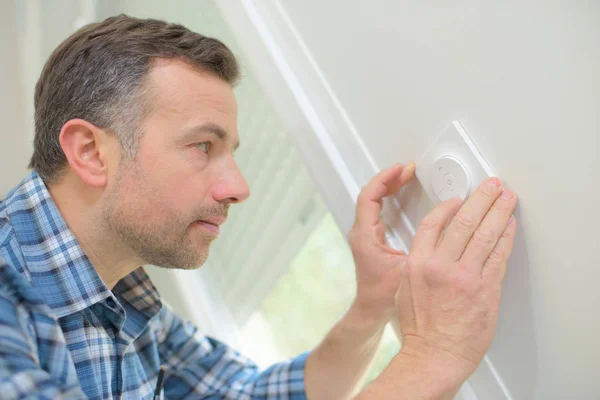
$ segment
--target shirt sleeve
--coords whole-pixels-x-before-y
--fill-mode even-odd
[[[255,400],[305,400],[304,375],[304,368],[308,352],[293,359],[276,364],[261,372],[254,363],[223,343],[199,334],[193,324],[182,320],[165,306],[160,313],[165,333],[159,345],[160,360],[167,368],[165,375],[164,394],[166,399]]]
[[[60,380],[53,376],[39,364],[39,351],[43,349],[51,352],[54,341],[52,331],[48,330],[45,334],[38,336],[34,327],[34,321],[43,325],[45,316],[39,315],[32,311],[28,305],[27,292],[17,290],[22,284],[22,278],[18,276],[16,271],[0,263],[0,397],[5,400],[22,399],[85,399],[86,397],[81,390],[74,373],[64,375],[71,379]],[[63,367],[68,368],[68,360],[63,360]],[[53,366],[59,368],[62,366],[58,364]],[[60,358],[53,359],[58,362]]]

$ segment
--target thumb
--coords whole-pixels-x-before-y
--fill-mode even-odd
[[[380,215],[382,208],[382,199],[395,193],[403,186],[414,176],[415,168],[415,164],[410,162],[406,167],[401,164],[397,164],[390,168],[382,171],[375,176],[367,185],[363,187],[357,199],[356,212],[356,224],[363,228],[368,228],[377,224],[380,220]]]

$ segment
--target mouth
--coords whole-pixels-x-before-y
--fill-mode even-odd
[[[194,225],[198,226],[210,232],[218,235],[220,231],[220,229],[219,225],[207,221],[199,220],[195,222],[194,221]]]

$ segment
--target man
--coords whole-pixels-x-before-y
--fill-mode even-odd
[[[0,203],[0,392],[3,399],[31,398],[152,399],[161,365],[167,368],[158,395],[174,399],[348,399],[371,362],[385,324],[396,314],[400,319],[404,346],[383,373],[356,398],[361,399],[450,399],[479,363],[489,346],[495,329],[502,281],[517,227],[512,215],[517,199],[496,177],[485,182],[464,205],[455,199],[439,204],[421,223],[409,256],[385,246],[380,215],[382,198],[391,195],[412,178],[415,164],[396,165],[376,175],[358,197],[355,223],[348,236],[355,260],[358,286],[355,302],[315,350],[261,372],[248,360],[220,342],[204,337],[165,306],[142,268],[146,263],[168,268],[194,269],[203,264],[231,205],[245,201],[250,191],[232,156],[238,146],[237,109],[232,87],[238,77],[238,65],[232,53],[220,42],[164,22],[119,16],[83,28],[64,41],[51,55],[35,89],[35,147],[30,166],[34,171]]]

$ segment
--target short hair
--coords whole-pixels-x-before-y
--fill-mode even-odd
[[[234,86],[239,78],[240,72],[239,64],[230,49],[220,41],[191,31],[183,26],[155,19],[140,19],[120,14],[100,22],[84,26],[61,43],[51,54],[44,67],[35,89],[35,128],[34,151],[29,164],[48,183],[58,182],[65,170],[67,160],[59,142],[59,135],[63,125],[71,119],[80,118],[117,135],[124,152],[133,158],[136,154],[141,136],[139,125],[150,108],[145,95],[145,81],[154,59],[178,59],[202,70],[213,74]]]

